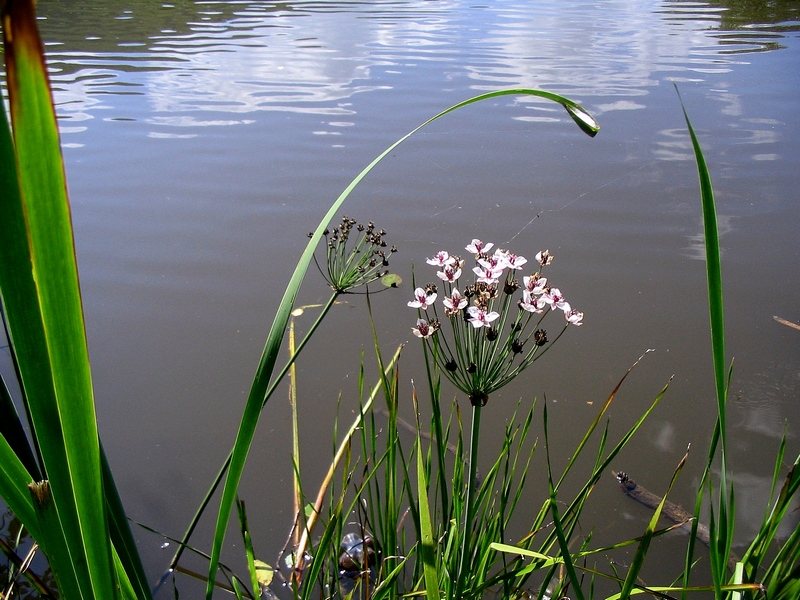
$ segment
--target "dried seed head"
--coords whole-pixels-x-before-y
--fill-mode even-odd
[[[512,295],[520,287],[519,282],[515,279],[510,279],[512,280],[507,280],[504,284],[503,290],[506,295]]]

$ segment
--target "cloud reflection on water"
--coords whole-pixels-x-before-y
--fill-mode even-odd
[[[735,62],[721,53],[720,40],[708,32],[720,24],[722,10],[649,1],[648,6],[615,3],[614,10],[575,4],[523,2],[475,7],[454,0],[449,2],[374,3],[368,8],[331,2],[322,7],[301,3],[288,3],[284,9],[251,3],[215,10],[213,5],[179,31],[165,26],[144,36],[132,26],[130,39],[117,38],[115,51],[92,52],[89,40],[103,37],[94,34],[70,40],[67,30],[57,30],[58,39],[49,38],[49,53],[59,111],[64,122],[90,119],[102,109],[138,119],[142,113],[202,113],[211,111],[238,114],[264,110],[331,115],[352,115],[353,107],[342,102],[356,94],[392,89],[397,78],[432,69],[438,86],[465,77],[476,91],[515,86],[541,87],[575,95],[644,97],[668,73],[681,77],[726,72]],[[173,127],[238,124],[243,121],[200,118],[158,122]],[[601,110],[641,108],[644,100],[626,105],[606,103]],[[136,24],[141,10],[135,9],[113,17]],[[147,105],[137,105],[132,96],[144,95]],[[171,12],[162,12],[166,24]]]

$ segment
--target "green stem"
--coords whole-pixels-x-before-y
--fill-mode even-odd
[[[468,565],[468,557],[470,553],[470,542],[472,523],[474,516],[474,506],[478,455],[481,406],[473,405],[473,415],[470,436],[469,474],[467,484],[466,505],[460,562],[457,579],[455,600],[461,600],[464,591],[466,580],[469,576]]]
[[[185,533],[177,550],[168,568],[167,574],[174,570],[178,563],[184,550],[211,498],[219,486],[230,464],[232,456],[232,450],[226,458],[211,487],[204,498]],[[266,391],[262,405],[262,409],[293,364],[327,314],[339,296],[339,292],[334,292],[318,317],[283,368]]]
[[[445,457],[447,450],[447,444],[442,429],[440,399],[440,382],[437,369],[435,380],[431,367],[431,361],[429,357],[429,346],[425,342],[423,349],[432,408],[432,416],[436,439],[439,485],[440,489],[443,515],[449,515],[449,503],[447,483],[447,475]],[[433,364],[437,365],[438,353],[434,344],[430,352],[433,356]]]

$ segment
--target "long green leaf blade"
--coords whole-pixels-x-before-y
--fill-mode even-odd
[[[31,417],[33,433],[37,438],[52,491],[55,511],[68,545],[70,565],[63,565],[64,570],[74,569],[83,595],[88,598],[116,598],[117,588],[105,512],[95,412],[67,194],[57,127],[32,0],[15,0],[3,4],[3,25],[10,105],[22,206],[3,207],[3,213],[11,213],[11,220],[1,226],[13,245],[9,251],[18,261],[3,265],[3,299]],[[62,564],[50,564],[57,572]]]
[[[681,105],[695,156],[700,186],[705,245],[708,297],[713,363],[717,401],[718,425],[720,448],[720,477],[719,492],[717,497],[720,518],[718,530],[711,530],[712,572],[715,586],[718,591],[726,578],[727,559],[730,553],[733,535],[733,491],[729,489],[727,474],[726,415],[726,404],[730,375],[726,373],[726,366],[721,259],[716,209],[711,179],[702,149],[686,110],[681,100]]]
[[[724,408],[726,392],[726,369],[723,300],[720,247],[715,203],[712,184],[706,161],[700,145],[685,108],[681,102],[683,112],[695,155],[700,186],[704,232],[708,292],[713,362],[719,414],[722,446],[724,455],[725,439],[725,413]]]
[[[60,595],[67,599],[88,597],[91,593],[91,589],[87,589],[87,593],[82,592],[84,588],[80,581],[80,570],[81,566],[72,559],[70,545],[67,537],[62,530],[62,521],[59,516],[51,491],[51,487],[47,479],[39,482],[32,483],[28,486],[36,512],[40,531],[48,532],[44,538],[47,543],[43,548],[56,577]],[[58,565],[58,569],[53,568],[53,564]]]

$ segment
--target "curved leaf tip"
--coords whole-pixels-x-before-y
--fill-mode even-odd
[[[600,131],[600,124],[587,112],[579,107],[567,104],[563,104],[564,107],[582,131],[591,137],[593,137]]]

